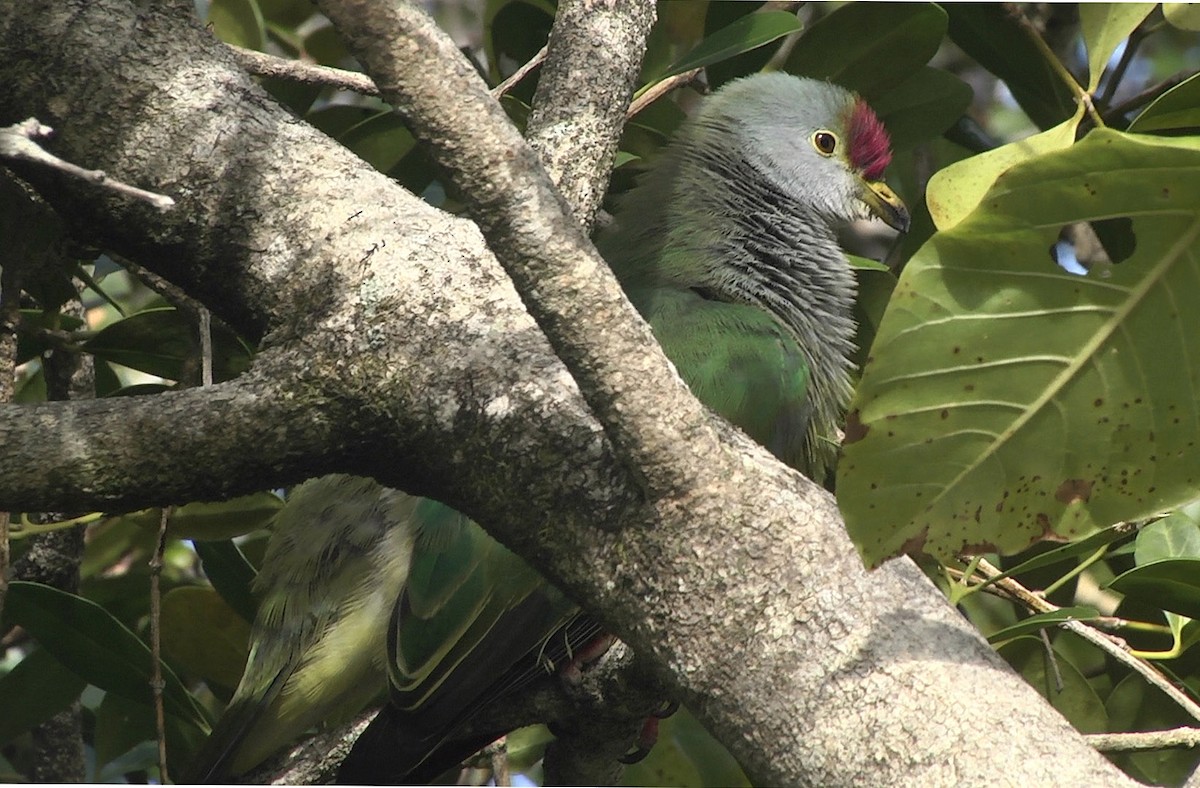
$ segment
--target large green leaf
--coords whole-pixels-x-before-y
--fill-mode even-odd
[[[149,648],[132,632],[100,606],[82,598],[39,583],[16,581],[10,585],[5,604],[5,622],[22,626],[49,652],[79,677],[100,688],[144,704],[151,703],[151,654]],[[165,711],[201,728],[208,726],[204,715],[173,671],[164,664],[161,668],[165,685],[163,695]]]
[[[1200,558],[1169,558],[1138,566],[1120,575],[1108,584],[1108,588],[1166,610],[1194,619],[1200,619]]]
[[[911,548],[944,557],[988,547],[1011,552],[1047,535],[1073,538],[1112,523],[1142,518],[1191,500],[1200,481],[1200,458],[1195,445],[1200,429],[1200,315],[1188,302],[1200,279],[1200,140],[1147,137],[1099,129],[1071,148],[1032,159],[1002,175],[971,217],[932,238],[906,267],[883,320],[849,415],[837,493],[851,534],[869,565]],[[1127,261],[1084,276],[1070,275],[1053,264],[1049,252],[1065,224],[1130,216],[1137,247]]]
[[[211,0],[208,13],[208,21],[219,38],[227,43],[257,50],[264,50],[265,26],[263,17],[256,0]]]
[[[1200,132],[1200,73],[1187,79],[1158,98],[1133,120],[1128,130],[1143,133],[1152,132],[1195,133]]]
[[[248,623],[253,623],[257,610],[257,601],[252,592],[252,585],[257,573],[232,539],[218,542],[196,542],[194,546],[203,563],[205,573],[213,587],[230,607]]]
[[[232,691],[238,684],[245,666],[249,647],[250,623],[230,607],[214,589],[202,586],[174,588],[162,598],[162,654],[187,675],[198,677]]]
[[[919,70],[937,52],[947,28],[947,14],[936,5],[924,3],[847,3],[823,18],[802,35],[784,65],[784,70],[794,74],[829,80],[857,92],[872,102]]]
[[[971,103],[972,89],[961,80],[948,72],[923,65],[903,82],[872,101],[872,106],[888,130],[894,151],[905,150],[939,135],[955,123]]]
[[[1141,529],[1137,536],[1135,552],[1135,563],[1140,566],[1166,559],[1177,558],[1200,558],[1200,506],[1194,501],[1167,516]]]
[[[800,29],[802,25],[795,15],[781,10],[749,14],[707,37],[690,52],[667,68],[659,78],[663,78],[725,60],[756,49]]]
[[[1164,19],[1173,26],[1181,30],[1200,31],[1200,6],[1195,3],[1162,3]]]
[[[1189,713],[1138,674],[1132,672],[1115,687],[1106,700],[1106,707],[1112,731],[1159,731],[1197,724]],[[1163,749],[1136,753],[1113,753],[1109,755],[1117,765],[1136,779],[1148,784],[1176,786],[1184,784],[1200,759],[1200,753],[1194,749]]]
[[[341,143],[381,172],[386,172],[400,162],[416,145],[415,139],[399,117],[391,111],[383,111],[349,129],[338,137]]]
[[[705,77],[709,87],[715,89],[732,79],[754,73],[763,69],[777,50],[775,47],[761,47],[706,66]],[[703,18],[703,39],[727,27],[746,15],[754,13],[764,8],[765,4],[757,0],[753,2],[729,2],[725,0],[715,2],[707,2]],[[693,13],[698,13],[693,6],[688,9]],[[644,74],[657,73],[645,69]],[[659,9],[663,8],[664,4],[659,4]]]
[[[1051,129],[954,163],[936,173],[930,180],[927,188],[926,201],[930,214],[939,230],[948,230],[967,217],[979,204],[985,194],[1000,175],[1017,164],[1056,150],[1064,149],[1074,142],[1077,126],[1083,115],[1082,106],[1073,118]]]
[[[947,3],[945,8],[949,16],[948,34],[955,44],[1007,84],[1012,95],[1033,122],[1043,130],[1059,125],[1074,114],[1076,105],[1074,93],[1055,71],[1042,52],[1010,15],[1010,9],[1019,7],[993,3]]]
[[[1116,49],[1154,8],[1155,3],[1081,3],[1079,7],[1080,25],[1088,52],[1089,74],[1088,91],[1094,92],[1106,66]]]
[[[676,713],[660,722],[658,741],[647,757],[627,768],[622,777],[621,785],[685,785],[697,788],[731,788],[751,785],[738,763],[719,742],[714,739],[686,708],[680,708]]]

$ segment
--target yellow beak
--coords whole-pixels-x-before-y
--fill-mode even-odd
[[[909,228],[911,219],[909,211],[903,201],[883,181],[873,182],[862,180],[863,188],[861,198],[874,215],[899,232],[906,232]]]

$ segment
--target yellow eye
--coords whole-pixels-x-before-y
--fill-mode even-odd
[[[812,141],[813,145],[819,153],[825,156],[832,156],[837,148],[838,141],[836,135],[829,131],[825,130],[819,130],[813,134]]]

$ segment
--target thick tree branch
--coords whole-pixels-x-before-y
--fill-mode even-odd
[[[635,86],[655,12],[653,3],[628,2],[604,4],[575,0],[560,2],[549,42],[547,60],[540,77],[525,136],[538,155],[555,185],[572,208],[576,219],[586,229],[590,229],[607,187],[624,121],[624,110]]]
[[[801,665],[846,611],[824,608],[810,618],[812,585],[854,582],[855,593],[872,597],[873,613],[891,608],[900,586],[873,597],[904,577],[901,572],[881,573],[868,581],[839,528],[815,544],[811,524],[836,521],[836,511],[816,488],[737,440],[718,434],[671,374],[664,358],[647,348],[645,328],[620,295],[605,266],[572,227],[556,191],[449,40],[414,7],[327,0],[323,6],[384,92],[448,172],[538,321],[569,368],[626,462],[643,473],[651,503],[650,522],[632,523],[618,536],[621,559],[614,566],[603,539],[577,546],[589,565],[610,565],[615,576],[633,582],[642,605],[608,585],[601,590],[566,563],[548,562],[550,577],[594,604],[619,635],[642,653],[656,655],[668,681],[734,751],[758,779],[767,783],[848,780],[842,743],[859,737],[840,724],[838,738],[816,747],[827,755],[839,752],[833,772],[798,747],[833,727],[811,700],[815,687],[804,680]],[[788,679],[787,703],[797,703],[790,734],[767,729],[780,722],[778,698],[764,698],[746,683],[746,661],[723,659],[689,636],[697,610],[681,618],[669,610],[676,595],[703,602],[708,627],[724,626],[734,642],[754,643],[759,681]],[[733,534],[722,555],[745,569],[743,558],[773,565],[772,585],[760,587],[743,574],[736,585],[695,567],[696,550],[718,532]],[[870,708],[865,726],[877,735],[895,727],[888,719],[896,708],[861,682],[832,682]],[[907,621],[909,632],[922,629],[921,654],[933,644],[959,652],[971,639],[951,613],[929,628]],[[1084,769],[1095,779],[1107,768],[1075,737]],[[922,736],[916,752],[938,752],[936,769],[948,768],[935,737]],[[484,516],[484,522],[520,546],[523,539],[500,520]],[[794,567],[795,552],[780,550],[780,541],[815,561],[811,571]],[[853,658],[877,679],[881,666],[868,651]],[[763,627],[730,625],[748,612],[753,620],[777,622]],[[976,655],[993,668],[999,663],[993,652],[976,646]],[[656,573],[672,579],[668,588],[650,580]],[[850,771],[867,766],[859,756]],[[687,511],[687,527],[677,520]]]
[[[0,112],[55,124],[61,153],[177,197],[180,207],[167,218],[42,179],[38,182],[81,230],[131,252],[240,327],[272,332],[293,370],[273,369],[285,390],[302,403],[326,402],[324,443],[361,450],[302,458],[300,445],[284,465],[258,468],[281,483],[303,468],[371,473],[383,482],[435,494],[481,521],[597,614],[657,672],[764,784],[917,784],[971,782],[982,751],[1007,764],[1014,782],[1099,784],[1116,782],[1115,772],[1000,661],[909,562],[896,562],[868,575],[843,533],[832,501],[743,436],[698,410],[660,356],[551,186],[535,157],[490,104],[454,49],[439,57],[409,52],[409,66],[426,67],[424,88],[398,69],[374,71],[386,94],[402,84],[429,119],[414,123],[437,147],[495,245],[519,274],[522,290],[548,292],[537,313],[570,358],[577,380],[612,395],[591,396],[610,426],[630,414],[616,433],[627,458],[677,437],[676,456],[652,458],[650,490],[669,493],[637,506],[613,450],[473,227],[427,207],[271,103],[192,19],[191,2],[143,5],[126,0],[28,1],[0,19]],[[172,446],[145,446],[168,454],[144,458],[121,479],[101,466],[74,467],[74,500],[165,502],[154,462],[170,461]],[[25,508],[9,472],[52,455],[41,436],[0,456],[0,506]],[[992,699],[989,710],[1004,734],[988,725],[961,726],[956,710],[970,707],[980,692]],[[386,50],[396,31],[349,31],[355,44]],[[10,431],[32,411],[0,408],[0,425]],[[467,114],[445,114],[462,86]],[[71,438],[66,414],[49,434]],[[503,143],[493,148],[474,133],[484,129]],[[422,27],[436,54],[445,41]]]
[[[570,210],[542,169],[537,156],[507,119],[470,63],[459,53],[454,43],[415,5],[364,0],[326,0],[319,6],[341,31],[382,92],[447,172],[542,329],[550,336],[558,355],[571,371],[629,469],[639,472],[652,496],[672,495],[693,485],[694,478],[680,474],[673,457],[683,435],[697,442],[696,450],[713,455],[719,450],[710,414],[689,393],[626,298],[613,275],[572,218]]]
[[[181,503],[191,500],[216,500],[277,485],[280,478],[304,478],[315,465],[342,466],[352,449],[342,442],[346,413],[339,403],[313,395],[310,388],[248,378],[204,389],[197,388],[144,397],[49,403],[33,406],[12,406],[0,412],[0,443],[9,448],[13,462],[4,462],[3,498],[18,510],[68,509],[73,510],[138,508],[148,502]],[[35,460],[38,455],[53,458],[53,471]]]

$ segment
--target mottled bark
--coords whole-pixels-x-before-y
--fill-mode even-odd
[[[333,1],[324,4],[386,95],[399,102],[458,186],[504,266],[488,251],[475,225],[432,209],[272,103],[192,17],[191,2],[139,4],[124,0],[75,0],[46,6],[27,0],[0,17],[0,113],[37,117],[60,130],[55,152],[180,201],[167,217],[76,183],[22,169],[84,236],[118,249],[179,285],[250,337],[267,336],[267,348],[246,379],[207,390],[92,405],[0,408],[0,508],[161,504],[187,496],[230,495],[338,468],[442,499],[470,514],[546,573],[633,648],[763,784],[950,784],[976,781],[984,753],[1013,783],[1117,784],[1122,778],[1006,666],[908,561],[867,574],[844,533],[832,498],[707,413],[687,395],[570,216],[571,209],[455,51],[407,7],[369,2],[370,26]],[[181,422],[162,408],[183,409],[195,425],[227,419],[226,429],[182,429],[174,446],[150,441],[117,454],[89,439],[96,428],[160,434]],[[987,696],[989,720],[966,725],[959,712]],[[52,483],[21,468],[58,466],[60,453],[71,461]],[[163,452],[187,456],[186,471]]]

